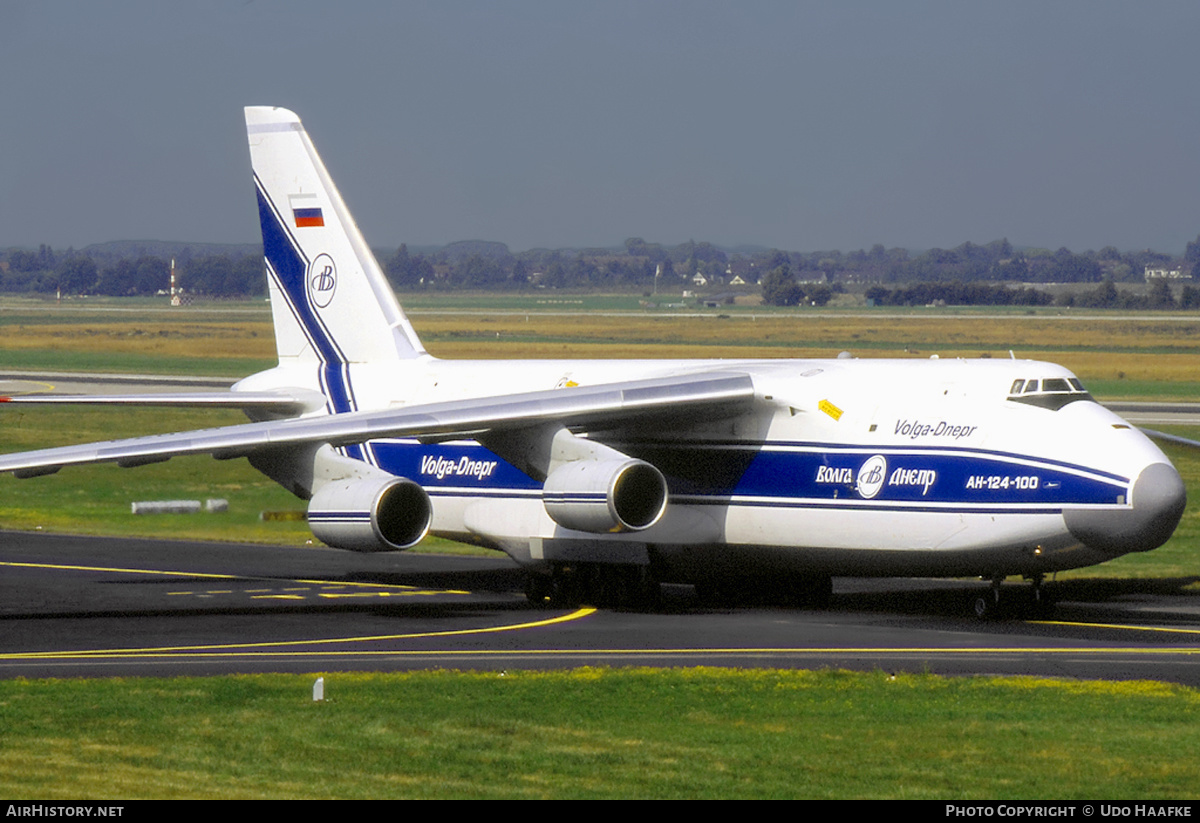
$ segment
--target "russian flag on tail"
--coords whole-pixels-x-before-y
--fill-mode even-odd
[[[319,206],[310,208],[294,208],[293,213],[296,227],[319,227],[325,225],[322,210]]]
[[[322,208],[316,204],[317,198],[315,194],[299,194],[297,195],[289,195],[289,204],[293,212],[294,224],[296,228],[311,227],[323,227],[325,223]]]

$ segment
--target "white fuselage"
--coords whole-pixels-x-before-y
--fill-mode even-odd
[[[423,443],[413,440],[373,440],[365,456],[384,470],[421,483],[433,500],[433,533],[501,548],[526,564],[574,555],[619,561],[651,551],[670,566],[732,570],[749,561],[820,573],[969,575],[1029,574],[1093,564],[1123,552],[1085,547],[1069,528],[1063,511],[1128,509],[1133,484],[1147,466],[1168,460],[1146,437],[1078,390],[1065,395],[1070,402],[1036,405],[1041,392],[1011,394],[1014,383],[1061,386],[1074,376],[1054,364],[1020,360],[946,360],[446,361],[423,357],[388,367],[352,366],[348,380],[358,409],[380,409],[684,374],[727,370],[752,375],[756,400],[749,414],[590,435],[625,454],[644,459],[664,471],[671,493],[663,519],[644,531],[597,535],[568,530],[546,514],[541,485],[474,441]],[[284,367],[243,382],[246,389],[297,383]]]

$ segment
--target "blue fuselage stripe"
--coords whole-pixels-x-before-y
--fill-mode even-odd
[[[666,475],[672,502],[695,505],[800,506],[832,509],[885,509],[901,511],[1058,513],[1065,506],[1126,504],[1129,480],[1083,467],[1043,460],[1034,456],[947,449],[928,451],[905,448],[869,450],[826,443],[802,449],[792,445],[710,449],[701,444],[657,444],[637,448],[622,443],[623,451],[652,463]],[[476,443],[458,442],[426,445],[413,441],[378,441],[372,444],[381,468],[420,483],[432,496],[541,497],[541,484]]]

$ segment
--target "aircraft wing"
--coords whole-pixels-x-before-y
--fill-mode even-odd
[[[1109,410],[1119,414],[1127,421],[1137,426],[1141,432],[1151,439],[1192,448],[1200,448],[1200,441],[1148,428],[1145,424],[1156,425],[1179,425],[1190,426],[1195,425],[1195,418],[1200,412],[1200,404],[1175,402],[1118,402],[1103,403]]]
[[[755,397],[752,377],[743,373],[708,372],[670,377],[479,398],[389,409],[285,419],[0,455],[0,470],[23,478],[53,473],[65,466],[112,462],[125,467],[160,462],[179,455],[208,454],[220,459],[244,456],[258,450],[317,444],[343,446],[380,438],[470,436],[552,423],[571,428],[610,428],[649,418],[710,417],[746,407]]]
[[[1144,434],[1152,439],[1193,448],[1200,448],[1200,441],[1195,440],[1172,434],[1139,427]]]
[[[324,396],[312,391],[299,389],[294,391],[239,392],[235,391],[211,392],[139,393],[113,395],[88,395],[32,394],[12,396],[0,396],[0,403],[19,405],[105,405],[186,407],[239,409],[251,412],[257,411],[286,415],[294,415],[322,408],[325,404]]]

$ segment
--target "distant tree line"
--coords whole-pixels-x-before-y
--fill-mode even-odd
[[[1078,254],[1066,249],[1016,249],[1005,239],[982,245],[967,243],[953,249],[933,249],[917,254],[880,245],[854,252],[827,251],[806,253],[761,249],[727,252],[708,243],[689,242],[669,247],[632,237],[625,242],[624,252],[614,249],[553,250],[539,249],[513,254],[504,244],[473,242],[450,245],[426,255],[411,252],[403,245],[383,264],[391,282],[399,289],[495,289],[657,286],[666,290],[690,286],[699,274],[709,286],[745,285],[762,287],[766,301],[786,306],[819,299],[825,292],[813,284],[835,288],[837,284],[1000,283],[1050,284],[1123,283],[1143,283],[1146,268],[1180,267],[1189,274],[1200,265],[1200,236],[1181,260],[1155,251],[1122,252],[1111,246]],[[1037,300],[1031,294],[1015,295],[975,292],[974,299]]]
[[[1088,308],[1145,309],[1158,310],[1181,309],[1193,310],[1200,308],[1200,288],[1189,284],[1183,286],[1177,299],[1167,280],[1155,280],[1145,293],[1118,288],[1112,281],[1106,280],[1094,289],[1061,295],[1055,302],[1059,305]]]
[[[1002,284],[991,284],[976,282],[943,282],[918,283],[894,289],[874,285],[866,290],[865,297],[877,305],[900,306],[917,306],[937,304],[954,305],[1024,306],[1044,306],[1054,302],[1053,295],[1032,287],[1012,287]]]
[[[726,250],[705,242],[691,241],[669,247],[634,236],[618,248],[570,249],[535,249],[514,253],[503,242],[465,241],[417,252],[402,244],[394,253],[377,255],[387,277],[397,291],[439,290],[636,289],[648,293],[678,294],[681,290],[761,292],[765,302],[776,305],[822,305],[847,287],[866,288],[878,304],[911,305],[938,302],[987,305],[1042,305],[1052,300],[1031,286],[1038,284],[1105,284],[1142,283],[1146,268],[1177,268],[1200,277],[1200,237],[1188,244],[1183,259],[1152,251],[1122,252],[1111,246],[1078,254],[1066,249],[1015,249],[1006,238],[981,245],[968,242],[953,249],[932,249],[919,253],[878,245],[859,251],[789,252],[777,249],[745,248]],[[121,295],[149,295],[168,289],[169,257],[176,257],[178,284],[190,293],[216,297],[258,296],[266,292],[261,252],[244,245],[236,252],[196,252],[189,246],[158,244],[119,244],[58,252],[43,244],[37,251],[18,249],[0,250],[0,290],[8,292]],[[1076,292],[1073,305],[1151,299],[1148,295],[1118,291],[1114,298],[1106,285],[1101,292]]]
[[[657,273],[673,293],[682,281],[670,256],[656,253],[638,254],[603,249],[569,250],[536,249],[514,254],[502,243],[466,242],[453,244],[427,255],[411,253],[403,243],[393,256],[384,260],[382,267],[396,290],[518,290],[532,288],[597,288],[654,287]]]
[[[763,277],[761,283],[763,300],[767,305],[784,306],[797,306],[802,304],[817,306],[825,306],[836,292],[845,291],[841,283],[836,283],[832,286],[822,283],[808,283],[801,285],[793,274],[790,263],[776,259],[768,261],[768,265],[776,263]]]
[[[929,282],[891,289],[881,286],[873,286],[866,289],[864,296],[878,305],[897,306],[949,305],[994,306],[1036,306],[1057,305],[1066,307],[1163,310],[1200,308],[1200,288],[1185,283],[1177,298],[1168,280],[1160,279],[1152,282],[1148,290],[1121,289],[1109,279],[1092,288],[1062,292],[1057,296],[1035,287],[1023,287],[1000,284]]]
[[[170,286],[170,260],[154,255],[119,258],[100,264],[88,253],[71,250],[57,254],[43,244],[38,253],[14,249],[7,254],[7,270],[0,273],[0,291],[26,293],[60,293],[66,295],[145,296],[166,292]],[[214,297],[238,297],[265,295],[265,281],[261,255],[217,255],[189,256],[176,264],[177,285],[188,293]]]

